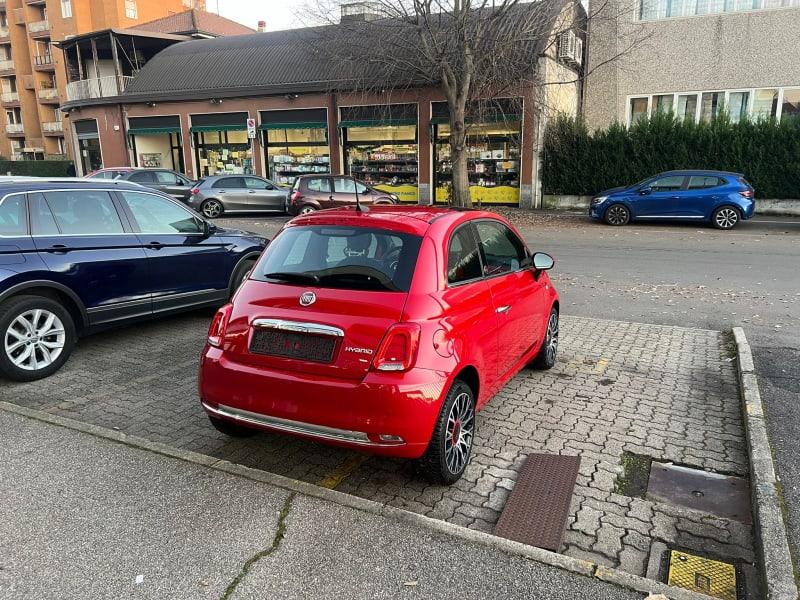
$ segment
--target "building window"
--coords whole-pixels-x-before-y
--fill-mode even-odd
[[[700,15],[726,13],[775,8],[800,6],[800,0],[640,0],[638,15],[639,20],[649,20]]]
[[[72,17],[72,9],[71,0],[61,0],[61,6],[62,18],[66,19]]]
[[[653,96],[653,111],[655,112],[668,113],[673,112],[674,96],[672,93],[667,95],[657,95]]]
[[[737,123],[740,119],[748,117],[749,112],[749,102],[750,92],[746,91],[741,91],[739,92],[730,92],[727,107],[731,120]]]
[[[636,98],[631,98],[630,103],[630,123],[632,124],[648,117],[648,97],[638,97]]]
[[[790,117],[797,117],[800,113],[800,88],[795,89],[783,89],[783,98],[781,108],[781,120]]]
[[[677,96],[677,101],[676,116],[682,119],[690,119],[694,120],[696,118],[697,104],[697,94],[684,94]]]
[[[762,89],[755,91],[753,106],[753,118],[766,118],[776,116],[778,104],[778,89]]]
[[[125,0],[125,13],[127,18],[133,19],[137,19],[138,17],[137,3],[136,0]]]
[[[700,119],[704,121],[709,121],[718,116],[720,113],[724,104],[725,92],[704,92],[701,97],[701,104]]]

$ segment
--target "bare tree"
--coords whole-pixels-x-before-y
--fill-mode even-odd
[[[468,172],[468,136],[471,122],[480,122],[483,111],[498,108],[491,100],[506,95],[527,98],[529,106],[540,101],[535,91],[547,83],[539,67],[539,58],[557,43],[559,33],[572,29],[583,38],[586,25],[585,14],[576,3],[554,0],[372,0],[360,3],[362,11],[358,18],[339,17],[342,0],[310,0],[307,15],[317,22],[328,22],[337,26],[316,28],[316,46],[336,72],[331,78],[340,86],[372,92],[423,87],[437,88],[447,100],[449,111],[449,144],[453,175],[451,202],[457,206],[471,206]]]

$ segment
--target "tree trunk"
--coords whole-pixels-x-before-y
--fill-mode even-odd
[[[453,206],[462,207],[472,207],[471,199],[468,172],[468,155],[466,145],[465,121],[464,116],[465,112],[463,108],[456,107],[450,114],[450,143],[452,170],[452,179],[451,202]]]

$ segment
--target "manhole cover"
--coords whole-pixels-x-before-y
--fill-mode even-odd
[[[752,522],[749,496],[749,487],[747,481],[741,477],[729,476],[653,461],[651,466],[646,498],[653,501],[675,504],[749,524]]]
[[[735,567],[731,564],[713,560],[673,550],[670,554],[670,560],[667,584],[692,591],[699,592],[721,600],[737,600]]]

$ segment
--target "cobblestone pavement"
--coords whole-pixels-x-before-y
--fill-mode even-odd
[[[517,471],[528,452],[579,454],[582,460],[562,552],[644,576],[654,542],[743,563],[754,561],[751,526],[702,513],[615,493],[624,451],[729,474],[747,475],[747,461],[731,345],[722,333],[705,330],[564,317],[559,362],[550,372],[522,371],[480,412],[473,457],[463,479],[450,488],[431,486],[417,479],[411,462],[368,456],[267,432],[245,440],[226,438],[211,427],[199,405],[195,384],[198,359],[211,313],[201,312],[105,333],[82,340],[68,364],[57,375],[33,384],[0,383],[0,398],[24,405],[329,487],[491,533],[515,480]]]

